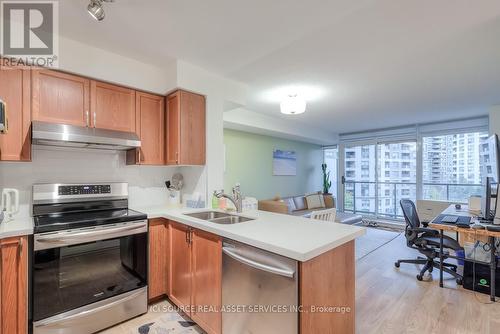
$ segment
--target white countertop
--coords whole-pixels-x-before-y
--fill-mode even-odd
[[[330,250],[365,234],[365,228],[337,223],[320,221],[299,217],[262,211],[248,211],[238,215],[255,218],[255,220],[234,224],[226,225],[218,224],[187,216],[183,213],[206,211],[209,209],[175,209],[164,207],[133,207],[132,209],[148,214],[148,218],[165,218],[230,239],[237,241],[287,257],[303,262],[307,261]]]
[[[28,216],[23,216],[19,217],[15,215],[13,220],[8,222],[4,222],[0,223],[0,239],[4,239],[4,238],[20,236],[29,235],[33,234],[33,218]]]

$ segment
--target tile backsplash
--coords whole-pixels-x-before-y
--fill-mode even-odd
[[[23,207],[29,207],[31,203],[31,186],[36,183],[75,183],[108,182],[129,182],[129,203],[131,207],[160,205],[166,203],[168,194],[164,182],[170,179],[174,173],[179,172],[183,174],[185,183],[183,190],[185,194],[199,193],[206,198],[206,168],[202,166],[179,167],[175,166],[129,166],[125,164],[125,152],[75,149],[63,149],[38,146],[33,146],[32,162],[0,162],[0,189],[6,187],[19,189],[20,193],[20,202]]]

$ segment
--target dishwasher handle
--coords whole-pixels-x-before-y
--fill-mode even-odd
[[[222,252],[237,261],[257,269],[278,275],[293,279],[295,275],[295,271],[283,269],[261,263],[245,257],[235,252],[229,247],[223,247]]]

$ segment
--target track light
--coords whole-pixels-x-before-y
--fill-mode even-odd
[[[88,13],[97,21],[101,21],[105,18],[105,14],[103,6],[103,2],[114,2],[114,0],[91,0],[87,8]]]

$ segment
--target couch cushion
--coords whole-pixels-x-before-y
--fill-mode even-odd
[[[358,223],[362,221],[362,216],[357,214],[348,213],[342,212],[338,212],[337,210],[336,218],[336,222],[350,225]]]
[[[323,195],[318,193],[313,193],[315,194],[310,194],[305,197],[307,204],[307,208],[310,209],[325,208],[325,204],[324,200]]]
[[[295,209],[292,211],[296,211],[305,210],[308,208],[305,199],[305,197],[301,196],[296,196],[298,197],[293,197],[294,205],[295,203]]]
[[[289,197],[291,198],[284,198],[283,201],[287,204],[289,212],[292,212],[296,210],[295,202],[293,197]]]

